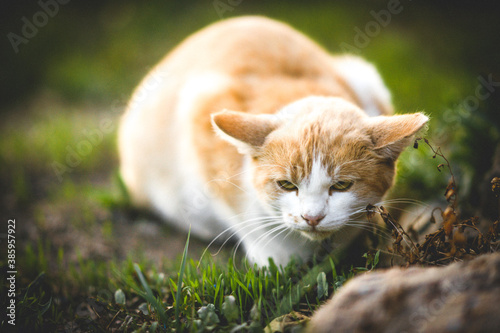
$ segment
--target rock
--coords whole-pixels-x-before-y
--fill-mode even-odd
[[[316,312],[308,326],[308,332],[469,332],[500,332],[500,253],[495,253],[480,256],[468,262],[458,262],[445,267],[419,268],[394,268],[383,271],[374,271],[352,279],[329,301]]]

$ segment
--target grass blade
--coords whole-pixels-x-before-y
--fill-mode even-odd
[[[176,324],[178,331],[180,327],[180,319],[179,315],[180,311],[180,302],[182,286],[184,272],[187,259],[187,257],[190,235],[190,227],[189,229],[185,246],[182,257],[181,266],[179,273],[179,279],[177,285],[176,301],[175,306],[175,312]]]
[[[145,291],[145,293],[144,297],[148,303],[150,303],[154,308],[156,313],[158,314],[159,318],[163,324],[166,324],[168,320],[167,319],[163,306],[154,296],[151,289],[147,283],[147,282],[138,264],[134,263],[134,268]]]

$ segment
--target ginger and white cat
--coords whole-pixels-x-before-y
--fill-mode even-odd
[[[332,56],[306,37],[285,24],[261,17],[241,17],[218,22],[187,38],[151,71],[138,88],[129,107],[122,119],[119,131],[119,148],[122,177],[135,204],[153,209],[161,214],[166,221],[207,240],[219,237],[237,237],[250,260],[264,266],[271,256],[277,264],[285,264],[293,254],[308,259],[323,239],[330,237],[336,246],[347,244],[356,232],[366,206],[380,201],[393,182],[396,158],[411,141],[414,134],[424,126],[428,118],[420,113],[389,116],[392,111],[389,93],[374,67],[356,56]],[[149,84],[154,75],[156,85]]]

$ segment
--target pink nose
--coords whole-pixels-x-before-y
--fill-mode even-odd
[[[309,215],[305,214],[307,215],[301,215],[301,217],[305,220],[307,224],[313,227],[317,226],[321,221],[322,220],[324,219],[325,215],[322,214],[314,216]]]

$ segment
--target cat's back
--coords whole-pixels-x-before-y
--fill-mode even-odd
[[[303,35],[286,24],[260,16],[247,16],[225,20],[215,23],[205,28],[188,38],[175,49],[164,61],[170,68],[192,73],[205,70],[215,71],[232,75],[261,75],[268,76],[285,74],[298,76],[307,74],[320,75],[325,70],[324,65],[330,59],[319,46]]]
[[[300,98],[312,95],[339,96],[358,105],[370,114],[391,113],[390,97],[375,68],[360,58],[353,56],[341,56],[333,57],[321,47],[305,35],[284,23],[260,16],[245,16],[225,20],[215,23],[190,36],[161,61],[157,68],[169,76],[170,89],[164,98],[181,106],[177,114],[185,114],[184,101],[213,96],[220,100],[206,108],[189,108],[188,112],[194,111],[199,118],[225,108],[254,113],[273,113],[285,105]]]

